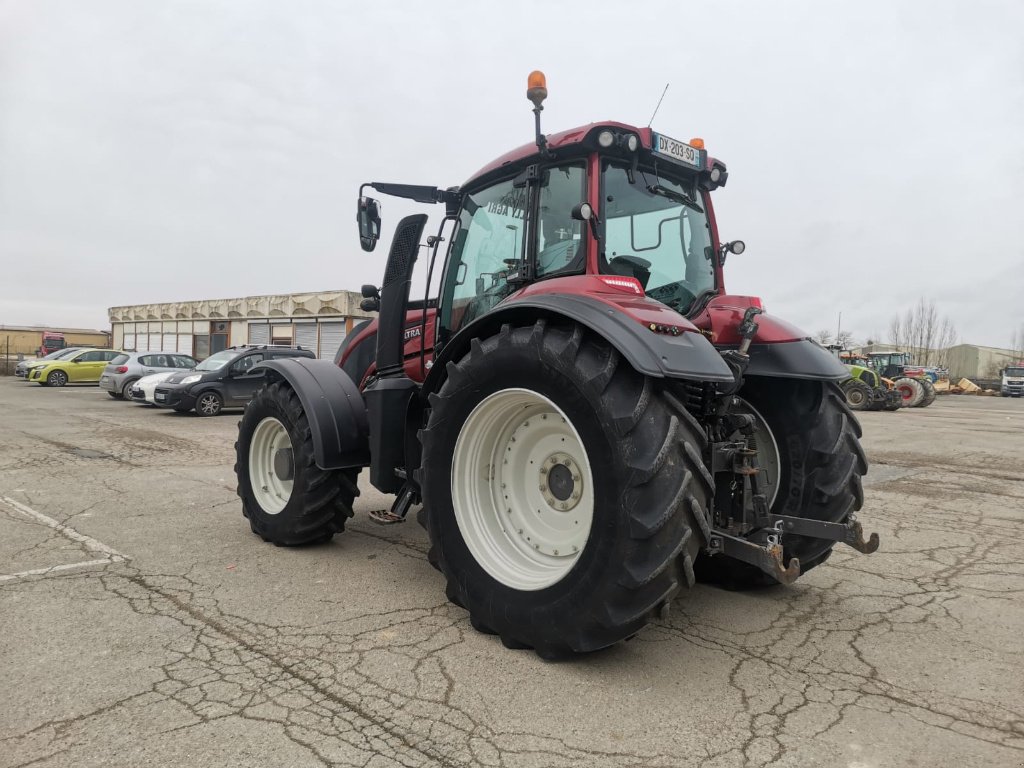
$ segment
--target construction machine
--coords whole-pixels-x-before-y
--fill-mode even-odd
[[[380,286],[363,286],[363,308],[380,314],[350,334],[336,362],[294,359],[264,363],[267,384],[247,407],[239,427],[236,471],[244,515],[255,533],[278,546],[328,541],[352,518],[359,478],[395,499],[392,508],[372,515],[380,523],[402,522],[414,509],[430,540],[428,559],[444,576],[448,599],[468,611],[472,626],[514,648],[532,648],[545,659],[596,650],[630,637],[667,610],[681,589],[701,578],[742,586],[790,582],[826,560],[838,541],[870,554],[879,546],[876,533],[866,540],[855,514],[863,502],[861,479],[867,470],[859,426],[839,385],[848,370],[803,331],[766,312],[760,298],[728,294],[723,268],[729,256],[744,252],[742,241],[721,242],[711,195],[726,185],[728,170],[698,139],[682,141],[649,129],[607,120],[545,136],[539,123],[547,90],[542,73],[533,72],[526,91],[535,115],[535,141],[496,158],[459,187],[367,182],[359,192],[357,218],[361,247],[372,252],[381,235],[380,203],[368,191],[442,208],[441,221],[426,238],[427,215],[408,215],[396,225]],[[413,268],[420,259],[426,262],[426,290],[421,300],[410,299]]]
[[[875,352],[867,355],[871,367],[882,377],[893,381],[896,389],[902,397],[904,407],[927,407],[933,403],[937,395],[934,385],[934,373],[922,366],[911,365],[911,355],[906,352]]]

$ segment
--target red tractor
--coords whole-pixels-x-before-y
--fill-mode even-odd
[[[372,251],[380,234],[379,205],[365,190],[445,207],[437,232],[423,240],[426,215],[409,215],[397,225],[380,289],[364,286],[364,306],[380,315],[348,337],[337,362],[287,359],[264,364],[267,383],[247,408],[239,426],[236,472],[244,512],[254,533],[280,546],[328,541],[352,515],[361,470],[379,491],[396,495],[392,509],[377,522],[401,522],[415,504],[430,536],[429,560],[444,576],[450,601],[468,610],[473,627],[548,658],[606,647],[635,634],[699,577],[743,586],[789,582],[827,559],[836,541],[872,553],[879,537],[866,541],[854,514],[863,504],[861,478],[867,470],[858,424],[837,384],[848,377],[847,369],[802,331],[764,312],[760,299],[727,294],[722,265],[744,245],[720,242],[710,196],[728,180],[725,164],[708,156],[700,141],[683,142],[623,123],[601,122],[544,137],[539,118],[546,91],[541,73],[533,73],[527,90],[536,116],[536,140],[489,163],[460,188],[368,183],[360,191],[357,216],[362,249]],[[421,252],[429,259],[427,286],[436,266],[441,271],[439,296],[410,301],[412,268]]]

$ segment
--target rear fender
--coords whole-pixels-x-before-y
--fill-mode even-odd
[[[331,361],[306,358],[291,358],[268,361],[255,366],[267,370],[268,383],[280,380],[287,382],[298,396],[309,423],[312,437],[315,462],[320,468],[328,470],[369,466],[370,461],[369,438],[369,425],[365,403],[356,383]]]
[[[613,304],[586,295],[549,293],[508,300],[488,314],[474,321],[455,334],[436,357],[424,383],[424,394],[438,390],[444,381],[447,362],[461,358],[468,352],[472,338],[484,338],[497,334],[503,324],[522,325],[531,324],[542,317],[550,321],[569,320],[578,323],[605,339],[640,373],[656,378],[669,378],[728,383],[733,382],[733,376],[716,349],[703,335],[695,332],[686,332],[676,335],[655,332]]]
[[[850,376],[848,369],[831,353],[809,338],[809,334],[780,318],[764,313],[755,318],[758,328],[749,350],[750,360],[745,375],[841,382]],[[745,296],[724,295],[713,298],[693,320],[719,349],[736,348],[741,341],[738,330],[746,310],[750,306],[761,307],[760,298]]]

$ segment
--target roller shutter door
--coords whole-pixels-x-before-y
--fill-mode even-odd
[[[295,326],[295,343],[303,348],[317,352],[317,347],[318,331],[316,323],[297,323]]]
[[[322,359],[333,360],[346,335],[346,326],[345,322],[326,322],[320,324],[320,341],[318,358]]]
[[[162,335],[158,333],[149,333],[149,342],[148,351],[161,351],[162,339]]]
[[[249,323],[248,328],[248,343],[254,345],[270,344],[270,326],[266,323]]]
[[[178,334],[177,339],[177,352],[184,354],[191,355],[193,347],[193,338],[191,334]]]
[[[134,333],[129,334],[125,334],[123,340],[123,344],[122,349],[126,351],[132,351],[135,349],[136,341],[136,337]]]
[[[148,342],[149,336],[145,333],[137,333],[135,341],[135,350],[141,352],[145,352],[149,350]]]
[[[164,333],[162,336],[162,351],[167,352],[177,352],[177,339],[176,334],[170,333]]]

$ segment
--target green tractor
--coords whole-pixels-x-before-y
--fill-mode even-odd
[[[868,359],[847,350],[838,350],[839,359],[847,367],[851,377],[841,385],[848,404],[852,410],[879,410],[894,411],[903,406],[903,397],[890,381],[883,378],[871,367]]]
[[[887,352],[883,353],[869,353],[868,358],[869,364],[881,377],[893,380],[895,388],[901,395],[904,407],[926,407],[932,404],[936,398],[936,390],[932,378],[924,367],[910,365],[910,354],[905,352]]]

